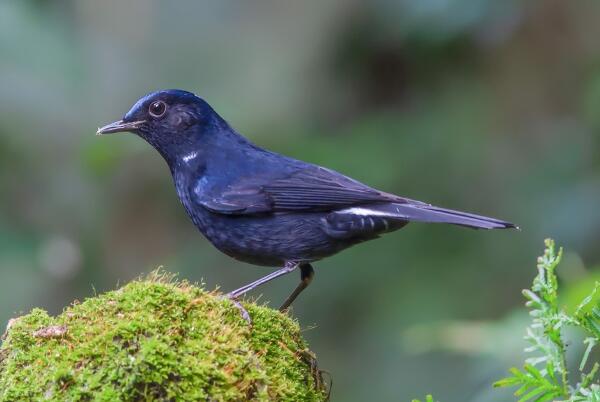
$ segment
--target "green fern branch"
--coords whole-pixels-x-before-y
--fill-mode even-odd
[[[423,402],[436,402],[431,395],[427,395],[425,401]],[[421,402],[420,400],[414,399],[413,398],[412,402]]]
[[[593,299],[599,287],[598,282],[593,290],[577,307],[574,314],[570,315],[560,309],[558,302],[558,281],[555,272],[562,258],[562,247],[557,251],[553,240],[546,239],[544,254],[538,258],[538,273],[533,282],[532,288],[523,291],[532,321],[526,331],[525,340],[531,345],[524,350],[532,356],[527,358],[522,369],[512,368],[510,372],[511,376],[496,382],[494,387],[519,387],[515,393],[519,402],[533,401],[600,402],[600,386],[597,381],[597,375],[600,365],[595,362],[589,371],[585,370],[591,352],[600,340],[600,305],[596,305],[587,313],[585,308]],[[587,335],[584,341],[586,348],[579,365],[580,379],[578,383],[571,387],[566,357],[566,346],[562,336],[562,331],[566,326],[575,327]]]

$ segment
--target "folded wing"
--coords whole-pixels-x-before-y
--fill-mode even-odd
[[[227,185],[225,188],[219,188],[207,190],[200,188],[194,192],[197,202],[214,212],[228,214],[250,214],[270,212],[313,211],[331,211],[357,205],[387,202],[404,203],[406,199],[378,191],[338,173],[327,169],[315,166],[311,166],[280,177],[268,177],[263,179],[241,180],[237,183]]]
[[[213,212],[224,214],[242,215],[281,212],[331,212],[326,219],[332,235],[339,237],[376,234],[396,229],[412,221],[434,223],[444,223],[481,229],[514,228],[512,223],[488,217],[434,206],[422,202],[404,198],[376,190],[336,172],[320,167],[311,165],[279,177],[271,175],[262,179],[242,180],[237,183],[227,185],[225,190],[214,188],[208,191],[200,188],[195,192],[196,201]]]

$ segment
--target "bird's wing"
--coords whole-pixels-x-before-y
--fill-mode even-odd
[[[403,198],[378,191],[334,171],[316,166],[311,166],[277,177],[270,177],[266,179],[240,179],[238,183],[230,184],[224,189],[212,189],[208,191],[195,191],[196,201],[213,212],[228,214],[249,214],[271,212],[310,211],[331,211],[351,206],[382,202],[394,202],[398,203],[407,202]]]

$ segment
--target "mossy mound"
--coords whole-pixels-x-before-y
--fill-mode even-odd
[[[196,401],[200,400],[221,401],[257,400],[321,401],[327,399],[320,374],[295,321],[277,311],[252,304],[245,305],[253,321],[252,327],[242,318],[239,310],[229,301],[186,283],[177,283],[156,277],[135,281],[120,289],[71,305],[58,317],[50,317],[45,311],[38,309],[11,322],[0,350],[0,401],[42,400],[59,401]]]

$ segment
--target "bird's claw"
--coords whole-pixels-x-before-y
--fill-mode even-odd
[[[234,306],[235,307],[239,310],[242,317],[251,327],[252,324],[252,320],[248,312],[237,299],[236,297],[230,294],[225,294],[223,298],[232,302]]]

